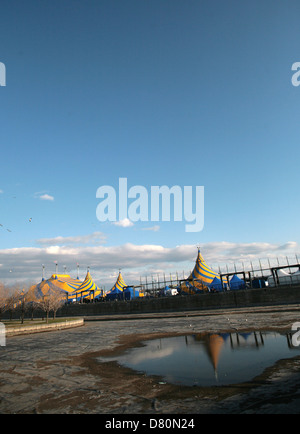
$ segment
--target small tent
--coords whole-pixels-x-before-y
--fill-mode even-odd
[[[279,270],[274,270],[275,277],[277,272],[278,281],[275,281],[273,275],[268,278],[268,282],[269,286],[276,286],[278,283],[279,281],[280,286],[282,284],[291,284],[292,282],[292,275],[285,271],[281,269],[277,269]]]
[[[106,295],[106,299],[112,301],[110,300],[115,300],[124,299],[124,295],[123,292],[124,290],[127,286],[122,276],[121,272],[120,271],[117,280],[115,284],[112,288]]]
[[[225,289],[222,287],[222,283],[220,279],[216,277],[215,277],[209,286],[210,290],[213,290],[217,292],[221,292]]]
[[[131,300],[135,298],[139,297],[139,292],[138,290],[133,288],[134,287],[125,287],[123,291],[124,295],[124,299],[127,300]]]
[[[237,275],[234,275],[230,281],[230,289],[233,290],[238,290],[243,289],[245,288],[245,284],[244,280],[240,279]]]
[[[124,295],[123,291],[120,290],[116,288],[114,288],[106,294],[106,299],[107,301],[122,300],[124,299]]]

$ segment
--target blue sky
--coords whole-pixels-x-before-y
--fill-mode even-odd
[[[6,65],[6,87],[0,87],[0,143],[1,147],[0,204],[2,278],[6,277],[11,249],[21,249],[20,263],[30,259],[24,248],[38,248],[44,261],[53,262],[53,256],[46,256],[45,246],[102,246],[113,249],[129,244],[136,246],[161,246],[165,249],[201,244],[208,247],[222,242],[245,247],[242,254],[247,256],[247,246],[266,243],[265,256],[276,246],[289,246],[288,254],[299,252],[299,148],[300,126],[299,121],[300,89],[291,85],[293,63],[299,61],[300,5],[298,1],[264,0],[260,1],[152,0],[98,0],[8,1],[1,2],[0,33],[0,61]],[[184,222],[138,222],[127,228],[99,222],[96,217],[96,189],[102,185],[118,186],[119,177],[127,177],[129,186],[142,185],[149,189],[154,185],[205,186],[205,226],[200,233],[185,233]],[[70,263],[82,260],[79,249]],[[57,257],[66,263],[65,253],[57,250]],[[34,270],[40,265],[38,255],[32,262]],[[124,264],[117,259],[111,267],[115,269]],[[218,254],[214,249],[210,259],[217,262]],[[101,281],[101,265],[95,268]],[[19,276],[24,270],[18,262]]]

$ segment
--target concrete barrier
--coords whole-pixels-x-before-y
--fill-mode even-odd
[[[75,327],[84,326],[84,319],[80,318],[81,319],[71,320],[61,321],[56,323],[48,324],[24,325],[17,326],[11,327],[6,327],[5,332],[7,336],[36,333],[39,332],[59,330],[64,329]]]

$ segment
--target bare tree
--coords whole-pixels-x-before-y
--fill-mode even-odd
[[[29,311],[31,314],[31,319],[33,322],[34,312],[34,311],[38,309],[38,300],[35,291],[35,285],[32,285],[29,289],[26,295],[26,311]]]
[[[49,321],[49,315],[52,310],[53,312],[53,317],[55,318],[56,313],[59,308],[60,307],[64,304],[65,300],[64,301],[64,296],[61,291],[52,289],[37,302],[40,308],[45,312],[46,316],[46,323],[50,322]]]
[[[56,317],[57,310],[65,304],[66,300],[65,295],[60,291],[56,291],[58,292],[58,296],[57,296],[56,300],[53,300],[52,309],[51,309],[53,313],[53,319],[57,318]]]
[[[9,287],[9,294],[7,295],[6,304],[6,310],[9,311],[10,315],[10,321],[12,318],[13,312],[19,310],[21,306],[22,302],[22,296],[24,295],[25,291],[26,290],[22,290],[19,286]]]
[[[32,288],[27,289],[23,288],[24,289],[20,292],[17,304],[18,311],[20,312],[20,318],[23,325],[26,312],[33,309],[35,305],[36,299],[36,297]]]
[[[7,287],[2,283],[0,283],[0,319],[1,321],[2,314],[7,311],[11,312],[10,313],[10,319],[12,318],[12,314],[13,312],[16,308],[18,304],[20,292],[19,288],[15,287],[16,288]]]
[[[5,311],[6,311],[8,306],[7,305],[8,292],[4,285],[0,282],[0,322],[2,317],[2,316]]]

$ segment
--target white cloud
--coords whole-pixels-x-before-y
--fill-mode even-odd
[[[54,197],[51,195],[50,195],[45,191],[41,191],[39,192],[35,192],[33,196],[36,199],[44,200],[49,201],[54,201]]]
[[[67,237],[59,236],[52,238],[42,238],[37,240],[38,245],[48,245],[52,246],[61,245],[67,246],[65,245],[77,245],[90,244],[101,243],[101,244],[106,242],[106,235],[101,232],[94,232],[94,233],[86,235],[72,236]]]
[[[54,201],[54,197],[48,194],[42,194],[44,195],[40,195],[39,198],[39,199],[49,201]]]
[[[134,225],[134,223],[127,218],[124,219],[116,222],[113,222],[114,225],[122,227],[130,227]]]
[[[156,226],[146,228],[142,228],[142,230],[148,231],[152,231],[156,232],[160,230],[160,226],[158,225],[154,225]]]
[[[101,233],[96,233],[80,237],[58,237],[51,239],[43,239],[40,247],[25,247],[0,250],[0,264],[2,264],[0,275],[0,281],[11,284],[24,281],[35,284],[41,280],[42,270],[42,264],[45,264],[46,278],[56,271],[54,261],[58,261],[58,272],[64,273],[63,265],[67,266],[67,273],[75,277],[77,276],[76,264],[80,263],[80,278],[84,278],[88,266],[90,267],[92,276],[98,284],[105,285],[107,289],[113,285],[121,267],[125,283],[134,284],[139,282],[141,275],[144,282],[147,275],[150,282],[153,275],[156,280],[158,274],[162,279],[163,273],[169,278],[170,272],[174,276],[177,270],[181,279],[184,270],[186,277],[194,266],[197,255],[196,245],[180,245],[172,248],[159,245],[137,245],[130,243],[116,246],[96,245],[75,245],[75,239],[83,241],[92,240],[101,237]],[[219,267],[226,272],[226,265],[232,269],[234,262],[238,268],[251,269],[250,260],[255,267],[259,266],[258,259],[260,258],[263,266],[267,266],[269,260],[272,265],[277,265],[277,256],[282,265],[286,265],[286,255],[291,263],[296,263],[296,252],[300,260],[300,245],[294,241],[283,244],[259,243],[238,243],[222,242],[206,243],[200,246],[205,261],[218,273]],[[57,239],[64,243],[68,241],[70,245],[59,245]],[[50,240],[56,241],[52,246]]]
[[[4,192],[1,188],[0,190],[0,194],[3,194]]]

